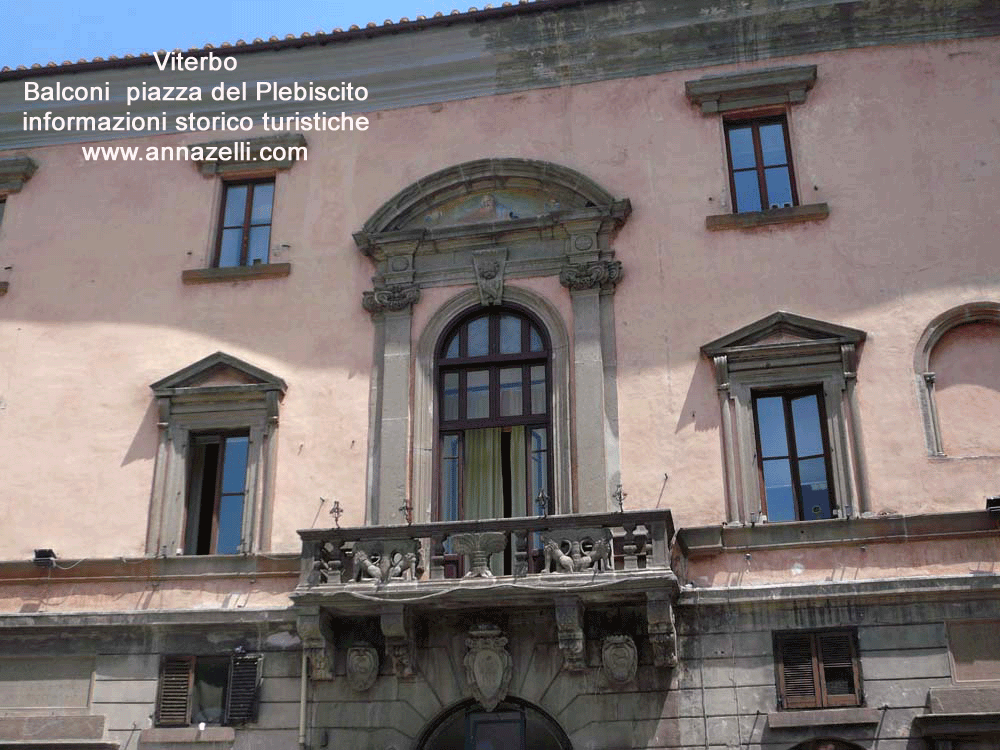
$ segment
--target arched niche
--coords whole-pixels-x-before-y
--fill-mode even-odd
[[[996,367],[1000,360],[1000,302],[982,301],[955,307],[936,317],[926,328],[917,344],[914,359],[914,369],[923,420],[926,445],[930,456],[1000,454],[1000,444],[993,432],[983,425],[979,415],[983,413],[995,413],[994,403],[1000,403],[1000,376]]]
[[[442,712],[423,732],[416,745],[417,750],[573,750],[569,740],[562,728],[543,710],[523,700],[509,697],[488,713],[474,700],[466,700]]]
[[[620,479],[613,293],[624,272],[611,241],[631,212],[629,199],[618,199],[578,171],[546,162],[514,158],[495,158],[468,162],[447,168],[416,181],[386,201],[354,236],[358,248],[374,265],[373,289],[363,293],[362,306],[373,315],[374,351],[368,450],[368,524],[400,523],[406,509],[422,514],[431,504],[433,488],[428,461],[434,452],[433,397],[427,390],[426,342],[422,339],[415,364],[413,358],[412,310],[426,287],[462,287],[458,311],[451,301],[432,316],[434,327],[473,305],[522,304],[543,318],[558,318],[550,301],[524,298],[515,280],[556,276],[571,298],[574,326],[567,334],[562,364],[565,380],[587,398],[577,399],[572,421],[567,414],[572,397],[566,385],[564,400],[553,405],[566,411],[560,425],[565,468],[556,467],[555,492],[569,499],[556,501],[567,511],[606,512]],[[577,468],[574,477],[568,476],[571,450]],[[550,333],[566,326],[560,319]]]

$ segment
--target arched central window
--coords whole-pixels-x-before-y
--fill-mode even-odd
[[[519,308],[505,307],[485,310],[481,308],[460,318],[441,338],[436,358],[437,371],[439,478],[435,517],[443,521],[512,517],[537,514],[536,500],[541,492],[550,497],[551,451],[550,341],[547,333],[538,321]]]

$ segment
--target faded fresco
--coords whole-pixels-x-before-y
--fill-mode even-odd
[[[462,196],[444,204],[412,222],[410,226],[424,226],[431,227],[503,221],[535,217],[559,210],[561,206],[559,200],[537,193],[532,193],[509,190],[495,190],[488,192]]]

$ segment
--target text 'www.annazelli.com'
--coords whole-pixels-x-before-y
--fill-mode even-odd
[[[252,149],[249,141],[236,141],[231,144],[223,145],[210,144],[189,146],[183,145],[141,146],[81,146],[84,161],[231,161],[243,163],[257,161],[265,161],[307,160],[307,146],[267,146],[257,149]]]

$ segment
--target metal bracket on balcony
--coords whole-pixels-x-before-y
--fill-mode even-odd
[[[677,665],[677,641],[670,595],[666,592],[660,591],[647,591],[647,630],[654,659],[654,664],[658,667],[673,667]]]
[[[543,573],[571,573],[591,570],[595,572],[612,570],[612,539],[611,530],[604,528],[584,528],[582,529],[563,529],[542,533],[541,538],[544,554]]]
[[[392,580],[413,580],[419,577],[422,571],[420,564],[420,552],[421,544],[419,539],[397,539],[395,540],[374,540],[359,542],[354,545],[352,558],[353,562],[351,580],[357,582],[372,580],[379,584],[387,583]]]
[[[401,678],[412,678],[416,673],[414,641],[410,624],[403,607],[399,606],[383,611],[380,618],[380,626],[385,639],[386,651],[391,660],[394,673]]]
[[[464,578],[477,577],[493,578],[494,574],[490,569],[490,559],[493,554],[503,552],[507,546],[508,535],[501,532],[478,532],[468,533],[452,534],[449,538],[456,553],[468,555],[470,559],[470,569]]]
[[[586,668],[585,655],[585,639],[583,627],[583,618],[584,610],[581,600],[577,597],[557,597],[555,604],[555,611],[559,646],[564,658],[564,668],[571,671],[578,671]]]

